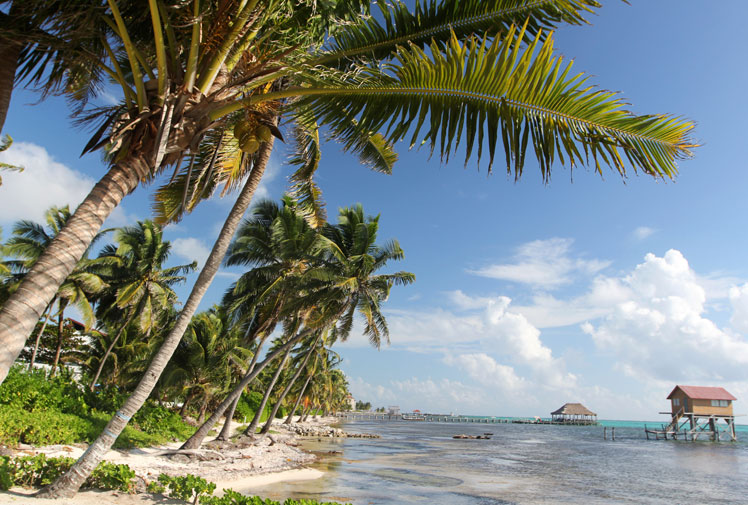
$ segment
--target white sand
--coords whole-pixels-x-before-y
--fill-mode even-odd
[[[177,461],[160,454],[165,451],[177,449],[181,443],[175,443],[160,447],[123,451],[113,450],[106,454],[106,460],[113,463],[126,464],[135,471],[138,477],[146,481],[155,480],[161,472],[174,476],[190,474],[198,475],[217,484],[216,495],[228,487],[244,494],[251,494],[252,488],[283,481],[317,479],[324,474],[320,471],[302,466],[315,460],[314,456],[295,447],[296,436],[281,434],[265,438],[253,445],[238,448],[215,450],[203,446],[199,452],[203,457],[216,458],[197,462],[183,461]],[[131,494],[109,491],[81,491],[73,499],[42,500],[28,496],[35,491],[15,487],[10,492],[0,492],[0,504],[32,505],[45,503],[87,505],[121,505],[180,504],[184,502],[146,494]],[[78,458],[85,450],[79,447],[60,445],[19,451],[19,455],[31,455],[43,453],[49,456],[64,456]],[[317,426],[335,423],[336,418],[320,418],[311,420],[307,424]]]

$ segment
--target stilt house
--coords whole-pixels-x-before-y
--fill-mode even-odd
[[[701,437],[719,441],[726,434],[729,440],[736,441],[736,435],[734,423],[733,402],[737,399],[723,388],[719,387],[691,386],[677,385],[667,397],[671,402],[671,411],[661,413],[671,415],[671,421],[660,430],[649,430],[645,428],[646,436],[655,435],[656,440],[660,437],[676,439],[680,436],[684,439],[697,440]]]
[[[551,413],[552,419],[552,423],[557,424],[597,424],[597,414],[588,409],[580,403],[566,403],[562,407]]]

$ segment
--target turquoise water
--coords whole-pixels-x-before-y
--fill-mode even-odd
[[[608,426],[616,426],[616,441],[602,440],[603,427],[506,424],[464,424],[390,421],[358,421],[344,424],[347,431],[381,434],[381,439],[312,440],[307,447],[323,455],[316,467],[325,471],[324,477],[315,480],[280,483],[253,489],[249,493],[277,499],[308,497],[349,502],[359,505],[402,503],[421,503],[430,505],[583,503],[588,504],[676,504],[683,503],[706,504],[748,503],[748,434],[738,443],[721,442],[646,441],[643,430],[644,424],[655,426],[658,422],[604,422]],[[493,432],[492,440],[453,440],[455,434],[479,434]]]

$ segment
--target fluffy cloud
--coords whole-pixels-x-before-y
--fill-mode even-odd
[[[670,250],[662,258],[649,253],[642,263],[621,281],[631,290],[629,299],[617,303],[609,314],[597,326],[587,323],[582,326],[583,331],[591,335],[598,348],[615,356],[622,370],[642,380],[656,380],[685,382],[740,381],[745,375],[745,368],[748,363],[748,343],[744,338],[722,329],[705,316],[706,293],[680,251]],[[744,286],[731,291],[731,300],[735,309],[733,324],[739,329],[748,327],[746,315],[748,287]]]
[[[507,394],[515,394],[527,389],[527,381],[522,378],[517,376],[513,367],[500,364],[490,356],[484,353],[473,353],[471,354],[464,354],[456,356],[449,354],[444,357],[443,362],[448,365],[457,367],[466,373],[474,380],[497,391]]]
[[[197,261],[199,269],[204,264],[210,253],[210,249],[199,239],[192,237],[185,238],[179,238],[171,240],[172,249],[173,253],[182,258],[188,262]]]
[[[89,192],[95,183],[93,179],[58,162],[42,147],[31,143],[15,142],[10,149],[0,154],[0,162],[23,166],[25,170],[21,173],[11,172],[3,172],[3,184],[0,188],[0,221],[11,222],[23,219],[44,222],[44,213],[50,206],[63,206],[68,204],[73,211]]]
[[[54,160],[45,148],[32,143],[14,142],[10,149],[0,153],[0,162],[25,167],[23,172],[3,172],[3,184],[0,188],[0,222],[9,223],[24,219],[43,223],[46,210],[53,206],[69,205],[72,212],[88,194],[95,183],[93,179]],[[121,204],[112,213],[104,224],[103,228],[124,226],[133,224],[138,218],[127,213]]]
[[[468,271],[473,274],[485,277],[522,283],[546,289],[554,289],[571,282],[575,274],[593,275],[607,267],[611,262],[598,260],[572,259],[569,254],[573,240],[566,238],[553,238],[546,240],[538,240],[521,245],[516,252],[513,263],[490,265],[480,269]]]
[[[731,319],[732,326],[737,330],[744,333],[748,333],[748,283],[741,286],[734,286],[729,291],[729,297],[733,311],[733,315]]]

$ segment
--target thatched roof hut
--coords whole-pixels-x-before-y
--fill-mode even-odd
[[[597,414],[588,409],[580,403],[566,403],[562,407],[551,413],[553,422],[568,424],[593,424],[597,422]]]

